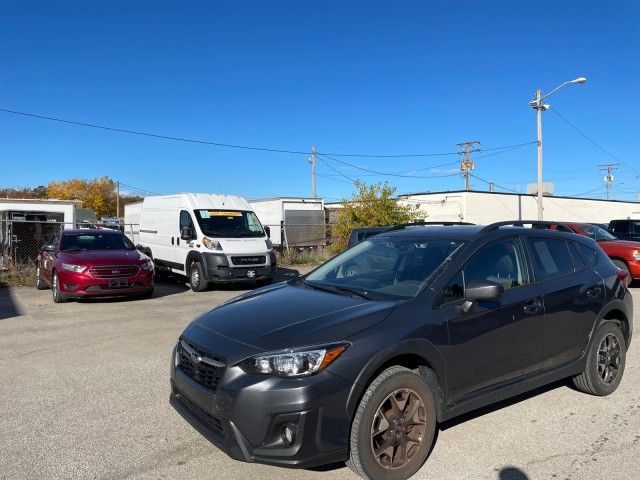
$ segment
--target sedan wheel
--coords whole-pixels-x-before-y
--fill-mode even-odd
[[[54,271],[52,275],[52,294],[54,303],[65,303],[67,300],[67,296],[60,291],[59,280],[56,272]]]

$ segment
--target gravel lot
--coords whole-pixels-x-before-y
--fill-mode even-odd
[[[156,296],[149,300],[84,302],[53,305],[49,292],[30,288],[0,289],[0,432],[0,479],[202,479],[356,479],[343,465],[321,471],[296,471],[236,462],[217,450],[176,414],[168,403],[169,352],[181,331],[197,314],[240,292],[241,287],[194,294],[183,283],[167,280],[158,284]],[[627,356],[627,371],[618,392],[607,398],[588,397],[561,383],[444,425],[429,460],[415,479],[490,479],[513,480],[535,479],[610,480],[640,478],[640,356],[637,337]],[[635,310],[640,311],[640,289],[636,287]],[[282,278],[295,274],[294,270],[283,270]]]

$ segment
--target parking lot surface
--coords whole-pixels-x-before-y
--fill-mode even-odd
[[[191,292],[185,284],[171,279],[159,282],[154,298],[134,301],[92,301],[52,304],[50,292],[29,288],[0,289],[0,479],[248,479],[356,479],[346,467],[340,465],[320,470],[293,470],[236,462],[217,450],[175,413],[169,404],[169,356],[179,334],[196,315],[241,292],[242,286],[198,293]],[[618,480],[640,478],[640,357],[636,314],[636,337],[628,352],[625,375],[617,393],[602,399],[581,394],[563,382],[442,425],[430,458],[415,479],[482,479],[523,480],[527,479]],[[633,288],[635,311],[640,311],[640,288]],[[283,269],[280,274],[282,280],[298,273],[292,269]]]

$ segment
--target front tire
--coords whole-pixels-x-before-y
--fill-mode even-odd
[[[623,333],[617,324],[609,321],[599,326],[593,336],[589,349],[585,370],[580,374],[573,378],[573,382],[578,390],[592,395],[605,396],[613,393],[621,382],[626,362],[626,343]]]
[[[363,478],[371,480],[405,480],[414,475],[422,466],[429,454],[434,440],[436,425],[436,410],[434,396],[429,387],[421,376],[406,368],[394,365],[382,372],[369,386],[363,396],[353,419],[350,440],[350,457],[347,464],[352,471]]]
[[[207,289],[208,285],[205,279],[203,268],[201,263],[197,261],[194,261],[191,266],[190,275],[190,283],[191,289],[195,292],[201,292]]]
[[[56,303],[64,303],[68,301],[68,297],[61,292],[58,277],[56,272],[54,271],[52,275],[52,286],[51,286],[53,302]]]

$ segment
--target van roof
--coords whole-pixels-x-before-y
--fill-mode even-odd
[[[232,195],[201,193],[176,193],[176,194],[145,197],[144,202],[147,207],[156,206],[158,207],[174,203],[176,207],[196,209],[218,209],[241,210],[252,210],[251,206],[243,197]]]

